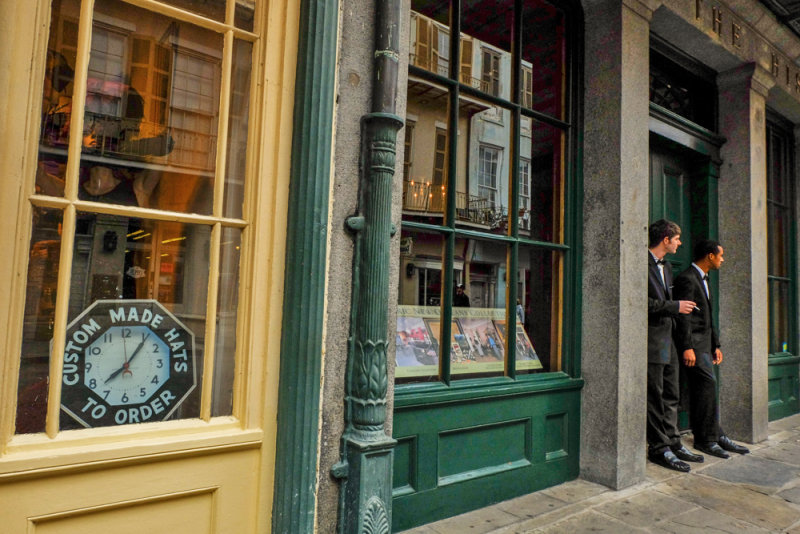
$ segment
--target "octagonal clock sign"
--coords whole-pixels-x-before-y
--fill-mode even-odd
[[[67,326],[64,356],[61,409],[85,427],[98,427],[166,420],[182,404],[197,385],[196,368],[193,333],[179,320],[156,300],[97,300]]]

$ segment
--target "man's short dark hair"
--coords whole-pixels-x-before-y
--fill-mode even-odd
[[[672,239],[674,237],[681,234],[681,228],[675,223],[665,219],[660,219],[651,224],[649,228],[649,248],[655,247],[662,242],[664,238]]]
[[[710,254],[719,254],[720,243],[714,240],[704,239],[695,244],[693,252],[693,261],[696,262],[706,257]]]

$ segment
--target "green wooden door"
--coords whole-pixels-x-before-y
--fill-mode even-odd
[[[716,195],[716,166],[709,157],[679,146],[656,135],[651,135],[650,162],[650,222],[663,218],[676,222],[681,228],[681,238],[682,244],[675,255],[666,256],[676,275],[691,266],[693,244],[700,239],[716,239],[717,200]],[[681,380],[681,402],[679,416],[679,425],[681,429],[688,429],[688,392],[682,373]],[[716,273],[710,273],[712,292],[717,288]],[[716,322],[718,309],[713,309]]]
[[[683,244],[675,254],[667,257],[672,265],[675,275],[691,265],[691,249],[695,233],[702,235],[703,229],[699,227],[696,233],[692,222],[693,202],[691,177],[697,174],[697,162],[689,155],[668,146],[668,143],[651,143],[650,160],[650,222],[663,218],[676,222],[682,228],[681,239]]]

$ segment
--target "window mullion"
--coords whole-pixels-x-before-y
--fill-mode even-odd
[[[54,335],[49,364],[48,398],[45,429],[47,436],[54,439],[59,429],[60,405],[66,325],[68,319],[70,287],[76,218],[76,207],[71,204],[65,207],[62,224],[60,256],[53,330]],[[65,180],[65,198],[71,202],[77,201],[80,161],[83,140],[82,136],[87,85],[87,77],[92,35],[94,0],[83,0],[81,4],[72,104],[72,111],[70,119],[70,132]]]
[[[77,200],[78,190],[78,182],[83,136],[82,137],[88,77],[88,68],[92,37],[94,0],[82,0],[78,33],[77,53],[73,84],[72,107],[70,119],[70,130],[66,171],[65,198],[71,201]]]
[[[49,364],[49,371],[48,398],[45,429],[48,437],[54,438],[58,432],[59,424],[64,349],[66,340],[65,333],[68,316],[69,306],[70,287],[74,241],[72,237],[75,231],[76,215],[76,209],[72,204],[65,208],[62,225],[62,236],[59,263],[54,322],[54,333]]]
[[[231,31],[225,33],[223,46],[222,75],[219,103],[218,131],[216,152],[216,164],[214,188],[213,215],[220,218],[223,214],[224,189],[226,178],[228,122],[231,87],[231,76],[233,57],[234,37]]]
[[[222,228],[220,223],[216,223],[212,230],[210,246],[208,293],[206,312],[206,319],[205,348],[203,356],[203,368],[200,417],[206,422],[211,418],[211,408],[213,393],[214,358],[216,345],[217,303],[218,302],[220,253]]]

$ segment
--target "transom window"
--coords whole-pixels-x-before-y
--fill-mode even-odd
[[[572,29],[568,12],[561,4],[540,0],[476,2],[432,2],[412,0],[407,112],[413,118],[414,166],[404,184],[395,374],[397,382],[439,381],[449,384],[455,379],[500,376],[518,377],[542,372],[569,371],[563,359],[570,355],[571,342],[565,342],[562,333],[578,319],[565,309],[565,299],[577,266],[573,250],[574,229],[571,225],[571,164],[575,139],[573,78],[568,43]],[[435,34],[451,36],[447,63],[427,61]],[[460,33],[451,31],[450,20],[458,20]]]

